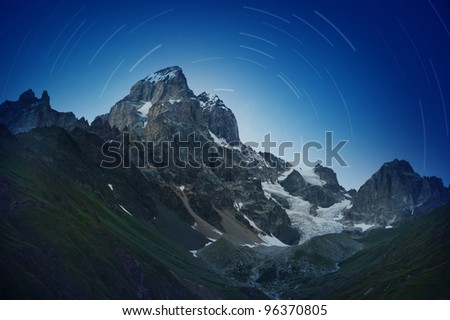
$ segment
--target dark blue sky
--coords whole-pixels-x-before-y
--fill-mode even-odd
[[[0,100],[16,100],[20,93],[31,87],[39,95],[44,88],[49,91],[53,108],[62,111],[71,111],[92,121],[96,115],[106,113],[113,104],[127,94],[136,81],[163,67],[177,65],[183,68],[190,86],[197,94],[205,91],[218,94],[237,116],[243,141],[261,141],[268,131],[277,142],[294,141],[294,151],[300,151],[302,143],[313,140],[324,143],[325,131],[333,131],[335,140],[350,140],[341,152],[349,167],[343,168],[334,163],[333,168],[344,186],[357,188],[386,161],[401,158],[408,160],[420,174],[441,176],[447,185],[450,181],[449,157],[450,153],[450,4],[445,0],[376,1],[223,1],[213,5],[211,1],[125,1],[118,3],[111,1],[80,2],[66,1],[18,1],[3,2],[0,14],[1,21]],[[323,152],[318,152],[312,156],[324,157]]]

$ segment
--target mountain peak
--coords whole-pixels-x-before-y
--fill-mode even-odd
[[[22,93],[19,98],[19,102],[24,104],[28,104],[31,100],[32,101],[36,99],[36,96],[33,90],[32,89],[28,89],[28,90]]]
[[[408,161],[404,160],[394,159],[393,161],[384,163],[380,170],[393,170],[405,173],[415,173],[414,169],[412,167]]]
[[[18,101],[15,103],[16,107],[21,108],[34,107],[42,105],[47,107],[50,108],[50,98],[47,91],[45,90],[44,90],[40,99],[36,97],[36,95],[32,89],[28,89],[20,95]]]
[[[240,142],[236,118],[232,112],[217,95],[212,95],[205,92],[196,97],[188,86],[186,78],[180,66],[172,66],[158,71],[137,82],[131,89],[129,94],[113,106],[108,116],[109,127],[115,127],[120,131],[128,128],[138,136],[142,137],[151,133],[156,135],[155,119],[160,115],[164,115],[159,121],[169,121],[173,124],[182,124],[184,129],[195,130],[203,130],[206,123],[208,129],[219,138],[223,138],[228,142]],[[152,129],[144,130],[150,122],[154,125]],[[181,129],[176,125],[170,136]],[[167,123],[163,127],[167,130]]]
[[[236,142],[240,141],[238,127],[236,119],[233,113],[217,95],[212,95],[204,92],[199,95],[196,98],[199,102],[203,110],[203,118],[208,124],[209,129],[218,137],[224,139],[229,142]]]
[[[399,220],[403,217],[411,215],[415,213],[426,213],[446,203],[450,200],[450,190],[444,187],[442,181],[435,177],[423,177],[416,173],[408,161],[395,159],[395,160],[383,164],[381,168],[359,189],[354,199],[354,205],[351,211],[353,220],[360,220],[366,223],[376,223],[382,225],[387,225]]]
[[[139,81],[132,87],[129,94],[123,100],[129,101],[134,103],[149,102],[153,104],[171,99],[176,100],[180,99],[185,100],[195,96],[188,86],[186,78],[181,68],[177,66],[173,66],[159,70]]]
[[[41,99],[43,102],[46,102],[46,104],[50,105],[50,97],[47,91],[48,90],[45,90],[42,92]]]
[[[185,77],[181,68],[181,67],[177,66],[174,66],[170,67],[164,68],[156,72],[147,76],[144,80],[147,81],[155,83],[161,81],[167,81],[173,79],[183,77],[181,78],[185,78]]]
[[[204,92],[197,96],[197,98],[200,102],[200,103],[203,109],[208,108],[220,107],[225,110],[229,110],[230,109],[226,107],[224,103],[217,95]]]
[[[51,108],[50,103],[50,96],[46,90],[43,91],[41,98],[37,98],[33,90],[29,89],[20,95],[19,99],[15,102],[7,101],[0,105],[0,122],[7,126],[10,131],[14,134],[18,133],[27,132],[35,128],[44,127],[57,126],[68,129],[77,126],[85,128],[88,125],[84,118],[78,120],[72,112],[59,112]]]

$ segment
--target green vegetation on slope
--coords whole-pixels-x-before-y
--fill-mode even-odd
[[[143,299],[237,298],[247,298],[255,295],[261,297],[260,293],[250,289],[230,287],[202,268],[200,262],[185,249],[157,230],[122,211],[116,202],[112,205],[104,202],[107,198],[92,186],[102,177],[84,167],[85,176],[73,179],[75,170],[85,166],[85,160],[76,158],[78,145],[64,142],[64,148],[56,151],[61,159],[36,156],[36,151],[25,150],[20,143],[2,140],[0,144],[0,174],[2,189],[0,208],[0,299]],[[59,137],[70,142],[70,137],[59,129],[53,129]],[[61,165],[57,161],[66,166],[61,171]],[[43,142],[39,147],[47,148]],[[32,139],[37,144],[39,139]]]
[[[450,299],[450,275],[448,271],[450,267],[450,204],[449,204],[427,215],[412,218],[396,228],[386,230],[380,229],[372,231],[367,237],[362,240],[365,249],[341,263],[339,271],[327,275],[314,287],[304,288],[287,293],[285,298],[306,298],[315,299],[320,298],[343,299]]]

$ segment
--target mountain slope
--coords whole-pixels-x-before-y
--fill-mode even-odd
[[[450,265],[450,203],[427,215],[409,218],[396,228],[374,230],[365,238],[361,240],[365,248],[341,264],[339,271],[326,276],[313,287],[305,288],[288,292],[284,298],[301,299],[309,298],[316,299],[425,299],[450,299],[450,276],[448,272]]]
[[[353,206],[346,216],[353,221],[361,221],[367,223],[373,223],[385,226],[393,223],[411,215],[418,214],[425,214],[445,204],[450,201],[450,189],[444,186],[442,180],[436,177],[422,177],[414,171],[410,164],[406,160],[396,160],[386,163],[359,189],[353,200]]]
[[[262,296],[255,291],[230,287],[216,278],[211,272],[205,273],[200,263],[185,248],[143,219],[123,201],[123,211],[105,181],[130,179],[128,172],[114,173],[116,177],[87,166],[81,148],[67,132],[58,128],[43,128],[24,135],[14,142],[3,126],[0,137],[8,139],[0,141],[0,203],[1,207],[0,224],[0,278],[1,282],[0,297],[4,299],[97,299],[102,298],[117,299],[214,298]],[[49,155],[49,148],[56,148],[60,162],[55,156],[42,160],[40,155],[27,148],[31,139],[34,148]],[[170,215],[169,209],[152,206],[153,216]],[[192,243],[196,235],[190,234],[191,245],[196,246],[206,242],[198,234],[196,243]],[[84,177],[90,184],[73,178],[80,170],[84,172]],[[104,182],[104,187],[93,187],[92,181]],[[138,199],[136,191],[128,190],[128,195]],[[187,223],[185,229],[195,233]],[[120,190],[119,184],[114,187]],[[126,210],[135,215],[131,216]]]

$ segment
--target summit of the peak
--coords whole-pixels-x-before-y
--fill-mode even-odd
[[[173,67],[169,67],[161,69],[149,75],[144,79],[145,81],[154,82],[165,81],[173,79],[182,76],[184,79],[184,75],[182,70],[181,67],[177,66],[171,66]]]

